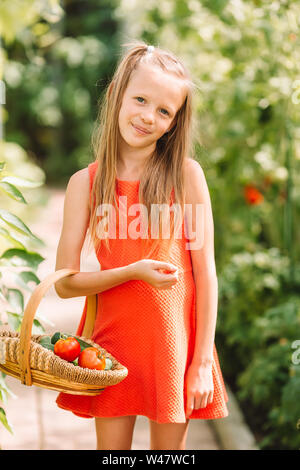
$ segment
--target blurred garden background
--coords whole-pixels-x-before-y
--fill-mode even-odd
[[[219,285],[219,295],[216,343],[224,376],[234,392],[261,449],[300,449],[300,184],[300,41],[299,37],[300,3],[295,1],[225,0],[65,0],[0,0],[0,100],[1,105],[0,146],[0,278],[1,322],[18,331],[24,309],[24,298],[39,281],[37,270],[43,258],[38,252],[48,238],[39,239],[30,231],[30,225],[47,204],[47,187],[65,189],[71,175],[92,162],[91,135],[104,88],[110,80],[124,43],[139,39],[174,52],[187,66],[197,87],[195,98],[195,154],[205,173],[211,196],[215,228],[215,254]],[[5,403],[10,398],[3,374],[0,379],[0,423],[9,429],[9,417],[5,413]],[[2,274],[7,269],[15,272],[15,285],[6,285]],[[43,321],[35,320],[35,331],[43,331]]]

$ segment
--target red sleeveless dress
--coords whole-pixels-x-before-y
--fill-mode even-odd
[[[143,415],[159,423],[186,423],[186,399],[185,375],[193,356],[195,340],[195,288],[190,251],[185,248],[188,241],[183,234],[181,239],[175,239],[175,247],[168,259],[163,257],[163,249],[159,255],[151,258],[169,262],[179,267],[179,279],[173,289],[156,289],[144,281],[132,280],[98,294],[98,309],[92,339],[108,351],[128,369],[128,376],[119,384],[108,387],[98,396],[88,396],[59,393],[56,402],[59,407],[71,411],[78,416],[89,418],[96,417],[115,417],[129,415]],[[145,240],[129,238],[125,239],[118,238],[118,221],[115,239],[111,238],[111,254],[102,243],[100,252],[96,252],[102,270],[125,266],[141,259],[141,243]],[[227,402],[228,398],[223,380],[216,349],[214,344],[213,382],[214,386],[213,402],[202,408],[193,411],[188,419],[214,419],[228,416]],[[137,217],[128,215],[130,205],[139,202],[138,192],[140,181],[126,181],[117,179],[117,196],[127,196],[127,226]],[[91,189],[97,166],[97,161],[88,165]],[[81,335],[85,319],[87,303],[86,299],[82,316],[76,334]]]

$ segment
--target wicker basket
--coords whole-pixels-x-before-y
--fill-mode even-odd
[[[28,301],[25,310],[20,333],[7,330],[0,331],[0,342],[1,352],[4,348],[4,358],[0,359],[0,370],[6,374],[15,377],[28,386],[34,385],[45,388],[71,394],[86,395],[99,395],[108,386],[115,385],[122,381],[128,374],[128,369],[121,364],[108,352],[97,344],[90,340],[93,330],[97,309],[97,294],[87,296],[87,310],[85,323],[82,335],[77,337],[100,349],[112,362],[112,370],[98,370],[83,368],[75,365],[60,358],[51,350],[46,349],[38,342],[43,335],[31,335],[33,322],[36,311],[45,292],[60,279],[69,275],[77,273],[80,271],[69,269],[61,269],[49,275],[36,287]]]

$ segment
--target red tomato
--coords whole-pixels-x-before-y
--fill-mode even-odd
[[[95,347],[88,347],[83,350],[80,354],[78,360],[78,365],[81,367],[85,368],[101,370],[105,369],[106,362],[105,359],[105,355],[101,353],[102,352]]]
[[[76,339],[72,337],[69,337],[65,339],[62,338],[57,341],[54,346],[54,353],[63,359],[70,362],[74,361],[78,356],[80,354],[81,348],[79,343]]]

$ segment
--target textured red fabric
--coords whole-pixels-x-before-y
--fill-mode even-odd
[[[106,388],[100,395],[92,397],[59,393],[56,402],[59,407],[68,410],[81,417],[114,417],[128,415],[142,415],[160,423],[186,423],[186,400],[185,375],[193,356],[195,337],[195,288],[190,251],[184,247],[188,240],[184,237],[175,241],[175,248],[168,259],[164,257],[163,249],[153,259],[170,262],[179,267],[179,280],[172,289],[156,289],[146,282],[138,280],[129,281],[98,294],[98,310],[92,339],[107,350],[128,369],[128,375],[121,383]],[[141,239],[120,239],[110,239],[112,250],[110,254],[103,244],[100,251],[96,254],[103,270],[124,266],[141,259]],[[213,419],[226,417],[229,413],[226,404],[228,400],[216,349],[214,344],[213,382],[214,386],[213,402],[202,408],[193,411],[189,419]],[[117,179],[117,196],[127,196],[127,206],[128,224],[137,216],[128,216],[129,205],[139,202],[138,193],[139,181],[125,181]],[[91,189],[97,166],[97,161],[88,165]],[[82,317],[76,333],[81,334],[85,319],[87,302],[85,301]],[[118,234],[118,216],[117,218],[117,236]]]

